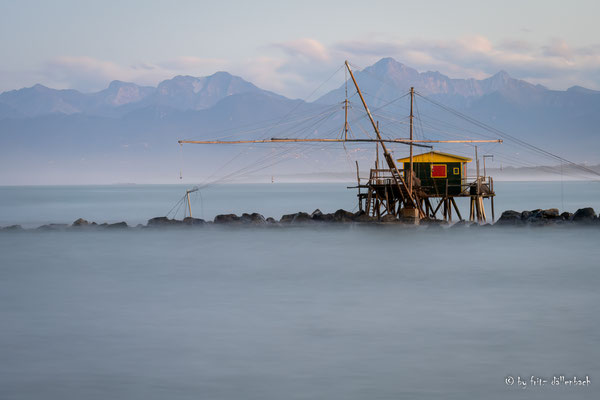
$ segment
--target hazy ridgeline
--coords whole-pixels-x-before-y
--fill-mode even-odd
[[[598,245],[600,230],[593,228],[559,229],[552,228],[427,230],[386,227],[331,226],[318,228],[258,229],[218,229],[0,233],[0,398],[13,399],[402,399],[506,399],[597,399],[600,393],[595,380],[600,376],[600,341]],[[13,222],[71,222],[76,216],[98,221],[123,219],[133,224],[166,212],[182,193],[182,187],[133,187],[3,188],[1,226]],[[226,186],[203,194],[205,218],[216,212],[257,211],[270,215],[319,207],[326,211],[354,206],[354,195],[341,186],[276,184],[257,187]],[[519,185],[498,187],[500,210],[556,206],[561,208],[560,183],[535,186],[538,196],[528,195]],[[506,376],[591,376],[591,387],[551,387],[519,389],[505,385]],[[572,211],[582,205],[597,207],[590,183],[564,183],[564,206]],[[273,204],[264,200],[268,190],[275,192]],[[544,201],[539,193],[555,194]],[[570,196],[576,185],[578,197]]]
[[[339,137],[345,118],[341,103],[345,98],[344,72],[340,68],[330,82],[333,86],[319,86],[330,72],[311,82],[316,92],[304,100],[294,100],[260,88],[241,78],[222,71],[206,77],[178,76],[163,81],[156,87],[146,87],[114,80],[106,89],[93,93],[54,89],[39,85],[0,93],[0,166],[0,182],[7,184],[111,183],[116,182],[171,182],[180,167],[189,174],[216,168],[238,153],[231,147],[187,147],[183,158],[176,140],[221,138],[254,139],[263,137]],[[480,144],[479,154],[495,154],[495,162],[491,167],[558,165],[560,160],[543,156],[515,141],[465,120],[456,113],[467,115],[519,139],[575,162],[595,165],[599,164],[597,127],[600,123],[600,92],[575,86],[565,90],[553,90],[513,78],[503,71],[484,79],[454,79],[436,72],[419,72],[391,58],[384,58],[361,71],[356,70],[356,77],[367,102],[385,137],[409,137],[408,126],[402,120],[409,114],[408,99],[398,99],[414,86],[418,94],[415,100],[415,134],[417,139],[505,139],[504,144]],[[347,154],[338,144],[328,146],[320,145],[294,150],[303,157],[279,154],[286,162],[266,173],[288,174],[354,170],[353,163],[346,169]],[[351,131],[359,137],[367,138],[361,130],[372,131],[362,107],[351,84],[349,94],[351,103],[348,119]],[[472,157],[474,148],[437,143],[434,150]],[[346,144],[362,167],[374,164],[372,151],[364,152],[356,145]],[[274,148],[262,144],[245,156],[244,169]],[[400,157],[408,155],[406,145],[390,146],[390,150]]]

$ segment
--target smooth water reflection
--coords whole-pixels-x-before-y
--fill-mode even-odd
[[[468,399],[596,399],[600,394],[596,380],[600,375],[600,319],[595,306],[599,304],[598,229],[476,229],[460,230],[332,227],[328,228],[167,230],[163,231],[0,233],[0,399],[331,399]],[[507,375],[550,377],[554,374],[589,375],[593,385],[588,388],[531,388],[524,390],[505,385]]]

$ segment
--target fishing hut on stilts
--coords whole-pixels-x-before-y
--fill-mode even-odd
[[[361,180],[358,162],[356,161],[357,185],[349,188],[358,189],[358,207],[361,212],[382,219],[388,215],[396,219],[417,223],[422,220],[432,220],[441,219],[452,222],[454,209],[459,220],[463,219],[456,202],[457,198],[470,198],[469,220],[481,223],[486,221],[483,199],[489,199],[491,203],[492,219],[494,219],[493,197],[495,196],[492,177],[479,176],[479,161],[476,153],[476,176],[472,178],[467,177],[467,163],[471,162],[471,158],[433,151],[414,155],[414,147],[431,149],[433,143],[502,143],[501,139],[489,140],[435,140],[413,139],[413,108],[415,92],[414,88],[410,88],[409,138],[384,138],[368,106],[348,61],[344,65],[348,72],[375,134],[375,138],[348,138],[348,95],[343,103],[345,114],[343,138],[276,138],[253,140],[179,140],[179,144],[237,144],[321,142],[326,143],[376,143],[376,155],[375,168],[370,169],[369,177],[365,184]],[[386,144],[391,143],[409,145],[409,156],[398,160],[394,159]],[[380,149],[383,159],[380,164]]]

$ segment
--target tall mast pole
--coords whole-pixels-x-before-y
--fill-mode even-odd
[[[345,71],[345,94],[344,109],[345,113],[344,132],[344,139],[347,140],[348,126],[348,100],[347,79],[347,71]]]
[[[375,169],[379,169],[379,145],[380,144],[376,143],[376,158]],[[379,128],[379,121],[377,121],[377,128]]]
[[[345,114],[344,133],[344,139],[347,140],[348,126],[348,100],[346,97],[344,106]]]
[[[413,186],[413,142],[412,144],[413,136],[413,111],[414,91],[414,87],[411,87],[410,90],[410,141],[411,139],[410,148],[410,170],[409,183],[410,191],[412,194]]]
[[[348,62],[349,61],[345,61],[346,67],[357,90],[357,94],[358,94],[375,132],[380,142],[384,156],[390,170],[395,172],[394,179],[400,187],[400,182],[406,188],[408,188],[404,179],[399,172],[395,163],[392,157],[383,141],[382,137],[373,117],[368,107],[360,89]],[[414,208],[418,208],[418,204],[415,200],[411,191],[409,191],[410,205]],[[421,209],[419,209],[420,213],[424,214]]]

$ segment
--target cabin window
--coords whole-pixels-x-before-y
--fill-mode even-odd
[[[460,168],[456,167],[454,168],[453,169],[453,174],[455,175],[459,175],[460,173]]]
[[[447,166],[444,164],[432,164],[431,167],[431,177],[434,178],[446,178],[447,176]]]

